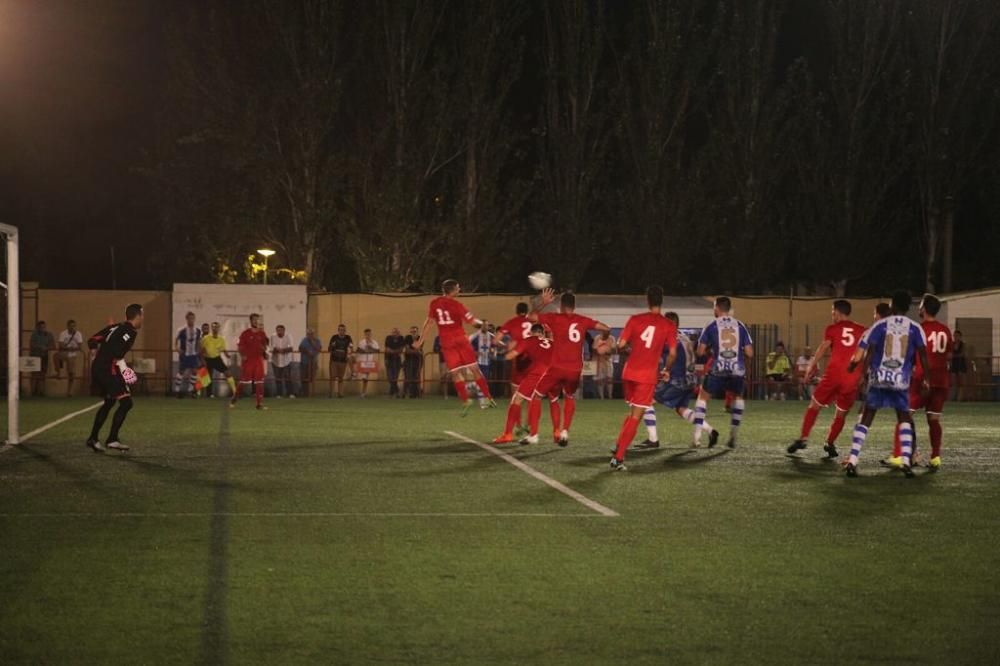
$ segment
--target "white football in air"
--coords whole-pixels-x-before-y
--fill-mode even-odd
[[[543,272],[533,272],[528,277],[529,283],[533,289],[540,290],[550,287],[552,283],[552,277],[549,273]]]

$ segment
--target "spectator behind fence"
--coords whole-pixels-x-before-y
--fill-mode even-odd
[[[340,324],[336,334],[330,338],[328,349],[330,356],[329,371],[331,380],[329,397],[333,397],[335,391],[338,398],[343,398],[343,381],[349,366],[349,358],[353,351],[353,340],[346,332],[345,324]]]
[[[957,402],[963,401],[964,397],[964,389],[968,367],[966,352],[966,347],[963,340],[962,332],[956,329],[953,334],[953,343],[952,354],[949,369],[954,390],[954,396],[953,400]]]
[[[402,368],[402,356],[406,343],[398,328],[394,327],[385,339],[385,361],[387,378],[389,385],[389,397],[403,398],[403,394],[400,391],[398,383],[400,372]]]
[[[178,398],[182,398],[186,392],[193,397],[196,395],[197,385],[197,371],[201,364],[200,352],[202,332],[200,328],[195,326],[195,316],[194,312],[188,312],[185,317],[187,322],[185,327],[180,328],[175,336],[175,351],[177,351],[179,360],[178,371],[174,379],[174,389]]]
[[[798,385],[798,394],[799,400],[811,400],[812,388],[819,380],[815,378],[808,380],[806,378],[806,372],[812,358],[812,349],[808,346],[804,346],[801,354],[796,361],[796,373]]]
[[[595,377],[598,398],[612,399],[614,370],[613,356],[617,346],[616,340],[609,331],[605,331],[593,341],[593,355],[596,362]]]
[[[271,355],[270,357],[275,384],[275,396],[280,399],[284,395],[292,398],[296,398],[291,381],[291,367],[292,355],[294,350],[291,336],[286,335],[286,328],[282,325],[276,325],[275,334],[270,338]]]
[[[774,351],[770,352],[766,359],[766,380],[768,399],[785,399],[785,390],[790,379],[791,367],[791,362],[786,352],[782,341],[776,343]]]
[[[322,350],[322,343],[312,328],[307,328],[306,335],[299,344],[300,360],[300,370],[301,392],[306,397],[310,397],[318,368],[318,357]]]
[[[420,340],[418,326],[411,326],[408,334],[404,340],[405,345],[404,360],[404,397],[420,398],[420,383],[423,360],[422,354],[419,344]]]
[[[366,398],[369,380],[373,378],[377,380],[378,370],[377,354],[380,350],[380,346],[372,337],[372,332],[370,328],[363,331],[364,337],[358,344],[358,348],[359,355],[356,362],[358,375],[362,381],[361,398]]]
[[[52,334],[48,332],[45,321],[38,321],[29,339],[29,355],[40,359],[40,371],[32,373],[30,392],[31,396],[45,396],[45,381],[48,370],[49,352],[56,347]]]
[[[58,351],[55,357],[56,375],[57,379],[61,378],[61,371],[64,366],[67,373],[67,383],[66,396],[71,398],[73,385],[78,369],[79,352],[82,348],[83,340],[81,332],[77,330],[76,320],[68,320],[66,329],[60,333],[57,341]]]

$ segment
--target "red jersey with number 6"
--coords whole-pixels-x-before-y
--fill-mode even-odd
[[[631,348],[622,373],[622,379],[639,383],[655,385],[658,381],[660,360],[665,346],[672,351],[676,348],[678,328],[676,324],[659,314],[649,312],[635,315],[629,318],[619,338],[619,343],[630,342]]]
[[[452,342],[460,338],[465,338],[464,323],[473,323],[476,319],[465,307],[462,303],[454,298],[441,296],[434,299],[429,304],[428,317],[432,318],[437,324],[442,345]]]
[[[860,377],[861,370],[859,366],[853,373],[848,373],[847,368],[866,329],[863,325],[849,320],[845,320],[830,325],[825,330],[824,339],[830,343],[831,359],[825,371],[825,375],[829,376],[833,379],[844,379],[852,377]]]
[[[597,321],[582,315],[558,312],[538,315],[538,321],[550,329],[554,346],[552,362],[552,367],[567,370],[571,372],[582,372],[583,361],[582,350],[587,331],[597,326]]]
[[[925,321],[920,324],[925,334],[927,342],[926,347],[930,372],[926,375],[931,388],[949,388],[950,382],[948,363],[953,347],[953,338],[952,333],[948,326],[938,321]],[[917,356],[915,360],[914,370],[911,385],[918,384],[923,380],[925,374]]]

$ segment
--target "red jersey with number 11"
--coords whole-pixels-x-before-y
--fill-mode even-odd
[[[825,330],[824,339],[830,343],[831,359],[824,373],[832,378],[837,379],[853,376],[859,376],[861,371],[860,367],[856,368],[854,373],[848,373],[847,368],[866,329],[862,324],[846,320],[829,325]]]
[[[463,304],[454,298],[441,296],[432,300],[429,306],[428,315],[437,323],[441,344],[465,337],[464,322],[474,323],[475,317],[467,310]]]
[[[660,314],[648,312],[630,317],[619,338],[619,343],[630,342],[631,349],[622,374],[623,380],[646,384],[656,384],[659,376],[659,364],[665,345],[674,352],[677,342],[677,325]]]
[[[538,321],[551,330],[554,347],[552,367],[567,370],[571,372],[581,372],[583,364],[582,348],[588,330],[595,328],[598,322],[590,318],[573,313],[559,313],[539,314]]]

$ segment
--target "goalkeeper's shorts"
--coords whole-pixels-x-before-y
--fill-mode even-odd
[[[117,399],[130,395],[130,391],[123,378],[120,373],[98,372],[94,372],[92,376],[92,387],[95,393],[103,397]]]

